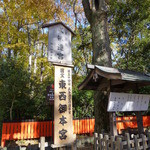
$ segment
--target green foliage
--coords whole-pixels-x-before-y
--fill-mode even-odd
[[[47,51],[48,43],[47,30],[43,30],[41,27],[43,23],[57,21],[61,20],[71,25],[74,19],[66,15],[71,14],[72,8],[74,1],[60,1],[61,3],[56,3],[52,0],[48,0],[22,1],[23,0],[13,1],[4,0],[0,2],[1,13],[0,16],[0,33],[1,31],[0,40],[1,41],[0,48],[0,94],[0,121],[4,119],[11,119],[10,114],[12,110],[12,119],[29,119],[33,118],[40,119],[48,119],[52,118],[52,107],[46,104],[46,87],[54,82],[54,69],[47,60]],[[148,25],[150,18],[150,0],[138,1],[131,0],[129,1],[125,1],[111,0],[109,7],[109,33],[111,42],[114,47],[113,51],[115,54],[113,61],[116,68],[129,69],[145,72],[150,72],[150,32]],[[73,71],[73,107],[74,117],[93,117],[94,106],[93,97],[93,92],[89,91],[79,91],[77,87],[87,74],[86,65],[87,64],[92,62],[93,53],[92,46],[92,36],[90,27],[83,16],[83,9],[80,3],[82,1],[76,1],[76,5],[74,8],[74,14],[76,14],[76,37],[75,35],[72,41],[73,61],[74,68]],[[140,93],[149,93],[149,88],[140,89]],[[29,56],[32,56],[31,66],[31,71],[29,71]],[[8,55],[9,49],[11,52],[11,56],[9,59]],[[66,13],[69,9],[70,13]]]
[[[16,61],[11,60],[7,61],[1,61],[0,66],[0,91],[1,95],[0,100],[1,106],[0,104],[1,110],[5,111],[5,115],[7,116],[11,116],[9,117],[12,121],[12,117],[10,113],[12,113],[11,110],[12,112],[11,107],[13,110],[13,105],[17,104],[18,102],[20,103],[23,99],[26,103],[27,100],[29,100],[30,92],[30,76],[28,72],[22,67],[25,66],[21,63],[16,63]],[[7,114],[9,113],[10,115]]]
[[[75,74],[82,75],[88,74],[87,73],[86,66],[87,64],[91,64],[92,62],[92,53],[93,55],[92,46],[92,41],[91,43],[92,39],[91,40],[92,36],[90,29],[90,26],[84,26],[86,27],[79,26],[78,30],[76,32],[76,36],[73,38],[72,43],[73,58],[74,70]]]
[[[49,105],[46,105],[46,87],[52,83],[53,83],[54,79],[53,67],[49,63],[47,60],[47,49],[48,41],[47,32],[43,31],[41,27],[45,23],[50,21],[59,20],[70,23],[66,13],[61,9],[59,5],[56,5],[55,1],[49,0],[21,1],[23,0],[13,1],[4,0],[0,2],[0,33],[1,31],[0,40],[1,41],[0,48],[0,59],[1,63],[0,82],[0,93],[2,93],[0,96],[0,113],[4,112],[2,116],[4,120],[15,119],[30,119],[34,118],[41,119],[47,119],[52,118],[52,110]]]
[[[82,80],[83,82],[83,77],[78,77],[78,80],[77,77],[74,77],[73,80],[73,90],[72,94],[73,104],[73,110],[74,118],[80,118],[89,117],[93,117],[94,115],[94,106],[93,91],[81,91],[81,90],[79,91],[77,87]],[[76,80],[76,84],[75,82]]]
[[[124,69],[128,69],[138,71],[145,72],[149,72],[150,56],[150,45],[149,47],[150,39],[150,31],[148,28],[149,21],[150,15],[149,6],[150,8],[150,2],[149,0],[139,1],[129,0],[131,1],[120,1],[114,0],[116,1],[111,1],[110,10],[110,16],[109,20],[111,29],[110,32],[111,41],[114,43],[115,47],[115,52],[116,54],[114,58],[114,62],[116,63],[116,67]]]
[[[52,113],[52,107],[46,104],[46,87],[54,82],[54,69],[47,60],[47,49],[48,41],[47,30],[42,30],[42,25],[47,22],[57,20],[57,21],[61,20],[71,25],[73,18],[66,17],[70,14],[65,12],[72,10],[73,0],[69,5],[64,1],[57,3],[51,0],[26,1],[19,0],[17,1],[9,1],[5,0],[0,2],[1,11],[0,24],[0,29],[1,33],[0,39],[1,43],[0,48],[0,57],[1,61],[0,68],[0,93],[2,93],[0,96],[0,112],[3,120],[18,119],[30,119],[34,118],[39,119],[49,119],[53,117]],[[92,57],[91,46],[91,34],[89,25],[85,29],[81,25],[77,31],[77,36],[73,40],[73,62],[75,66],[74,71],[74,75],[76,76],[73,81],[75,83],[73,91],[73,96],[75,117],[79,117],[79,112],[83,109],[85,110],[80,114],[83,116],[89,116],[87,110],[92,111],[93,106],[92,101],[93,101],[91,92],[78,91],[77,86],[79,82],[77,77],[82,74],[86,75],[86,71],[84,71],[86,64],[91,62]],[[77,12],[83,12],[81,7],[78,2],[78,7],[75,8]],[[86,99],[88,100],[86,103]]]
[[[113,0],[115,1],[110,1],[110,15],[109,13],[110,37],[112,43],[113,41],[114,51],[114,57],[113,61],[115,67],[123,69],[126,69],[138,71],[143,73],[147,73],[150,72],[150,33],[149,26],[150,12],[149,10],[150,6],[150,2],[149,0],[139,1],[132,0],[128,1],[121,1]],[[145,87],[147,88],[143,88],[139,89],[139,92],[142,93],[149,94],[150,88],[150,87]]]
[[[32,78],[24,64],[21,62],[16,61],[18,60],[11,60],[13,59],[5,61],[1,61],[0,66],[0,94],[1,92],[0,99],[0,109],[2,114],[3,112],[3,119],[29,119],[33,118],[42,119],[50,118],[49,114],[47,114],[51,111],[46,111],[50,108],[46,104],[46,87],[48,84],[53,82],[53,78],[49,80],[44,80],[44,82],[40,83],[39,83],[37,78]]]
[[[72,95],[73,103],[73,112],[74,118],[93,117],[94,113],[94,106],[93,91],[79,91],[77,87],[83,80],[86,77],[87,73],[86,65],[92,63],[92,53],[93,55],[92,46],[92,35],[90,30],[90,26],[88,26],[85,22],[85,24],[84,28],[81,24],[76,31],[76,35],[73,39],[72,42],[73,60],[73,65],[75,66],[73,70],[73,91]]]

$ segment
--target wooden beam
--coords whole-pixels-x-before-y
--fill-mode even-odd
[[[87,77],[85,79],[78,87],[79,90],[81,90],[85,88],[83,87],[87,87],[86,86],[90,80],[93,76],[94,75],[94,71],[95,70],[91,71]]]
[[[73,65],[69,64],[71,65],[67,64],[62,64],[54,62],[51,63],[55,66],[57,66],[68,67],[73,68],[75,66]]]
[[[126,81],[120,80],[111,80],[111,86],[118,85],[126,83]]]

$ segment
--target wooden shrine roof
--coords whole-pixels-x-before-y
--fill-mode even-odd
[[[150,75],[133,71],[128,70],[124,70],[113,68],[101,66],[93,65],[87,65],[87,68],[91,70],[90,72],[83,82],[78,86],[79,90],[107,90],[108,86],[111,86],[111,89],[114,91],[127,91],[137,89],[137,87],[141,87],[150,85]]]
[[[46,28],[47,26],[47,28],[57,25],[61,24],[62,25],[68,30],[73,34],[71,35],[75,35],[75,34],[72,29],[65,24],[66,23],[60,22],[56,22],[54,23],[45,23],[42,27],[42,28]]]

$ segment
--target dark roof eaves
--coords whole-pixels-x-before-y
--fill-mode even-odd
[[[78,87],[79,90],[84,90],[88,87],[86,87],[90,81],[92,77],[92,73],[96,72],[99,75],[105,78],[112,80],[120,80],[133,83],[133,82],[136,83],[142,83],[143,81],[144,85],[146,82],[146,86],[149,85],[150,85],[150,76],[148,75],[133,71],[128,70],[124,70],[120,69],[113,68],[107,67],[105,71],[105,67],[104,69],[103,66],[99,66],[99,67],[95,65],[87,65],[87,69],[91,70],[91,71],[85,79]],[[113,69],[114,69],[114,73],[113,70]]]

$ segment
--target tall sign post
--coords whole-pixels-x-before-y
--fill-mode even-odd
[[[46,24],[42,27],[48,27],[49,31],[48,48],[48,61],[52,62],[55,68],[55,72],[54,91],[54,143],[52,146],[53,148],[67,146],[65,145],[70,145],[76,140],[76,136],[73,133],[73,127],[72,100],[72,66],[73,68],[72,61],[71,40],[71,34],[74,34],[71,29],[67,27],[64,23],[60,22],[51,24]]]

